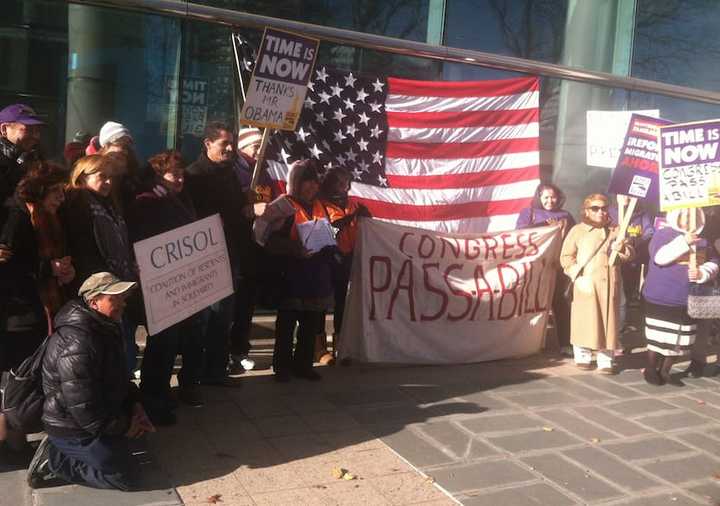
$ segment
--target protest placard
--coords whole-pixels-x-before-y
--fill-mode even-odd
[[[660,126],[660,161],[659,174],[660,206],[662,211],[688,207],[700,207],[720,205],[720,120],[702,121],[664,126]]]
[[[140,272],[140,279],[147,319],[149,335],[153,335],[183,320],[233,293],[232,276],[221,219],[217,214],[135,243],[134,248]]]
[[[590,166],[615,169],[632,114],[639,114],[650,117],[659,117],[659,110],[622,111],[599,111],[591,110],[586,112],[586,163]]]
[[[280,30],[266,28],[263,37],[241,114],[240,122],[262,128],[272,128],[280,130],[295,130],[304,102],[307,91],[307,86],[312,74],[319,44],[319,40]]]
[[[670,124],[668,120],[636,114],[632,114],[616,166],[611,178],[608,188],[608,192],[657,202],[658,194],[658,169],[659,147],[658,138],[660,126]]]
[[[418,363],[428,364],[477,362],[533,354],[541,348],[558,267],[557,260],[561,243],[560,225],[485,234],[446,234],[386,223],[376,220],[362,219],[354,256],[350,287],[340,339],[339,356],[371,362]]]

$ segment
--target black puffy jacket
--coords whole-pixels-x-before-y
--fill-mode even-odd
[[[51,335],[42,367],[42,379],[45,398],[42,418],[47,433],[56,437],[71,438],[94,437],[100,435],[121,435],[128,431],[132,404],[138,398],[136,386],[128,379],[124,345],[120,324],[91,309],[79,298],[65,304],[54,318],[55,332]]]

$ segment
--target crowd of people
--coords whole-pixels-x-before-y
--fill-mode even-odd
[[[341,326],[359,217],[369,216],[367,209],[348,198],[352,177],[343,167],[321,172],[316,162],[305,160],[292,163],[284,194],[256,190],[251,183],[262,134],[250,127],[235,134],[230,126],[212,121],[206,126],[201,156],[188,166],[177,151],[165,150],[142,162],[135,153],[133,135],[124,125],[109,120],[94,137],[79,132],[65,150],[63,163],[46,160],[38,148],[44,125],[31,108],[17,103],[0,110],[0,372],[13,370],[41,346],[47,346],[42,366],[43,422],[47,434],[29,464],[29,483],[35,487],[57,481],[128,490],[134,483],[128,440],[176,422],[178,401],[197,408],[204,404],[198,385],[226,385],[229,376],[255,367],[249,355],[252,317],[258,302],[277,310],[273,371],[277,382],[322,379],[312,366],[325,347],[325,316],[332,311],[336,336]],[[519,214],[517,228],[559,224],[563,242],[552,305],[553,318],[560,348],[581,368],[614,374],[628,305],[637,301],[641,279],[648,352],[645,379],[654,385],[682,383],[669,372],[676,359],[692,353],[697,327],[686,308],[690,283],[707,283],[718,275],[718,258],[713,236],[701,210],[676,210],[659,222],[642,208],[632,215],[626,237],[618,236],[619,213],[604,194],[594,193],[585,198],[579,224],[563,206],[565,198],[558,186],[542,183],[530,207]],[[235,294],[148,338],[138,374],[137,328],[146,322],[133,243],[216,214],[222,219]],[[0,413],[0,457],[21,459],[29,447],[21,427],[11,427]],[[302,237],[307,224],[320,221],[332,227],[335,243],[313,250]],[[171,379],[177,355],[183,356],[177,400],[171,393]],[[703,365],[697,355],[689,371],[699,374]],[[688,262],[691,250],[698,250],[699,265]],[[254,210],[258,201],[267,205],[260,217]]]
[[[671,210],[664,216],[656,216],[640,204],[630,212],[628,197],[619,195],[616,205],[611,205],[608,196],[598,193],[589,194],[583,201],[580,223],[575,224],[572,215],[562,208],[565,199],[562,191],[553,184],[540,184],[531,206],[520,213],[517,228],[559,224],[563,240],[559,261],[561,267],[552,301],[553,320],[561,353],[573,357],[578,368],[586,370],[595,368],[604,375],[617,373],[616,357],[627,347],[622,341],[623,334],[634,328],[628,321],[628,307],[633,304],[639,305],[644,318],[644,332],[647,343],[647,362],[642,374],[648,383],[659,386],[666,384],[683,386],[682,380],[671,372],[672,366],[681,358],[691,358],[686,374],[697,377],[704,373],[706,362],[705,351],[711,328],[708,320],[695,320],[688,315],[688,299],[691,284],[709,283],[717,277],[720,263],[720,217],[712,207],[706,215],[700,207]],[[619,236],[621,209],[632,213],[627,219],[626,236]],[[698,329],[702,330],[698,340]]]
[[[253,236],[254,204],[272,199],[271,190],[252,191],[250,187],[261,136],[257,128],[245,128],[235,135],[231,127],[214,121],[206,126],[200,158],[187,166],[178,151],[162,151],[142,163],[136,155],[132,133],[122,124],[108,121],[94,138],[80,133],[66,146],[63,163],[45,160],[39,147],[44,124],[30,107],[15,103],[0,112],[0,372],[13,371],[40,346],[46,346],[42,367],[43,423],[47,436],[34,453],[28,474],[31,487],[57,480],[103,488],[130,489],[133,482],[128,439],[176,422],[178,401],[198,408],[204,404],[197,385],[227,385],[229,375],[252,369],[255,365],[249,354],[252,316],[258,299],[277,310],[277,336],[273,362],[276,381],[287,382],[294,378],[315,381],[322,378],[313,368],[317,341],[325,349],[325,314],[335,311],[335,328],[339,331],[357,222],[361,209],[347,200],[351,177],[340,168],[330,172],[321,183],[319,167],[310,160],[292,165],[286,193],[271,204],[285,211],[266,214],[262,245]],[[235,294],[148,338],[138,370],[137,328],[146,322],[133,243],[216,214],[222,219]],[[327,246],[316,252],[307,250],[297,231],[304,222],[323,219],[336,230],[342,247]],[[21,427],[11,427],[0,414],[0,457],[10,459],[23,459],[29,447]],[[171,394],[171,379],[177,355],[182,357],[177,400]],[[258,272],[271,272],[273,282],[259,287]]]

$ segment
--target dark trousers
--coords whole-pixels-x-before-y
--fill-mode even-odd
[[[333,289],[334,287],[334,302],[335,300],[333,319],[333,328],[336,340],[339,335],[341,330],[349,280],[352,262],[352,255],[343,255],[334,273]],[[338,344],[334,341],[336,345]]]
[[[275,373],[289,373],[293,370],[301,372],[312,369],[314,359],[315,337],[323,330],[324,322],[324,312],[317,311],[279,310],[277,314],[275,343],[273,359],[273,366]],[[297,336],[297,342],[293,351],[293,337],[296,325],[298,325]]]
[[[559,346],[562,347],[570,346],[571,310],[571,306],[564,296],[565,289],[569,282],[569,278],[564,273],[558,273],[556,280],[556,284],[552,300],[553,319],[556,331]]]
[[[148,336],[144,355],[142,363],[141,388],[143,395],[155,400],[161,400],[168,399],[170,395],[170,382],[176,358],[179,353],[182,357],[182,368],[178,376],[180,387],[197,385],[199,378],[202,355],[202,339],[206,316],[201,312],[186,319],[153,336]]]
[[[230,337],[230,354],[244,356],[249,354],[250,350],[250,338],[252,322],[256,301],[257,293],[257,283],[255,279],[244,277],[236,278],[235,289],[234,320]]]
[[[75,439],[58,438],[50,436],[49,470],[62,479],[68,482],[103,489],[117,489],[125,491],[135,488],[137,481],[137,473],[135,473],[128,441],[125,437],[100,436],[95,438]]]
[[[230,332],[232,327],[235,295],[233,294],[207,308],[204,320],[205,320],[202,344],[203,348],[202,370],[201,375],[204,380],[221,380],[226,377],[228,360]]]

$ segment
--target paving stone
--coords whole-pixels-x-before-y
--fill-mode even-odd
[[[521,429],[538,428],[543,426],[543,421],[521,414],[512,414],[510,415],[491,415],[481,416],[474,418],[464,419],[458,422],[472,432],[477,434],[504,431],[512,431]]]
[[[452,422],[437,422],[422,425],[421,431],[436,441],[440,447],[452,453],[458,458],[464,458],[470,453],[471,445],[475,456],[486,456],[498,453],[487,445],[479,441],[475,441],[472,436]]]
[[[642,398],[610,404],[606,404],[602,407],[613,411],[625,417],[632,417],[649,414],[654,412],[665,411],[678,409],[674,406],[653,398]]]
[[[497,451],[485,443],[474,438],[471,442],[470,450],[466,458],[470,460],[487,457],[493,455],[497,454]]]
[[[594,501],[624,496],[621,491],[601,480],[592,473],[588,473],[582,468],[557,455],[548,454],[540,456],[522,459],[524,463],[530,466],[536,471],[563,488],[571,492],[586,501]]]
[[[450,492],[457,492],[468,490],[482,489],[491,486],[498,486],[506,484],[524,482],[536,479],[533,474],[515,463],[505,460],[497,460],[499,461],[481,462],[459,466],[450,466],[430,472],[429,473],[441,487]]]
[[[684,434],[676,436],[681,440],[713,455],[720,455],[720,441],[707,436],[707,435],[695,432]]]
[[[642,396],[638,392],[605,378],[602,378],[596,375],[586,374],[585,375],[575,376],[571,376],[575,379],[600,390],[605,393],[618,398],[632,398]]]
[[[604,445],[603,448],[625,460],[640,460],[654,458],[660,458],[694,451],[693,449],[672,440],[662,437],[655,437],[636,441]]]
[[[712,418],[716,420],[720,420],[720,409],[709,404],[707,400],[704,399],[705,395],[705,392],[700,392],[694,394],[692,398],[684,396],[667,398],[666,401],[673,404],[690,410],[698,414]]]
[[[382,388],[384,389],[365,390],[353,391],[351,396],[346,392],[327,394],[327,399],[334,404],[341,406],[363,405],[380,404],[407,401],[409,396],[394,388]]]
[[[538,415],[548,420],[552,424],[558,426],[587,441],[595,439],[608,440],[617,438],[617,436],[609,432],[598,426],[593,424],[578,416],[567,411],[559,409],[539,412]]]
[[[389,446],[413,465],[417,467],[424,467],[450,463],[455,459],[439,449],[433,446],[413,433],[408,427],[401,430],[385,436],[381,438],[383,442]]]
[[[524,382],[510,383],[509,381],[495,380],[489,382],[483,390],[488,391],[492,391],[493,394],[509,394],[524,393],[532,391],[547,390],[553,389],[553,386],[545,381],[545,379],[539,379],[533,378]]]
[[[609,412],[601,408],[593,406],[585,407],[574,407],[573,410],[585,418],[612,431],[616,432],[624,436],[633,436],[650,433],[651,430],[626,419]]]
[[[709,500],[717,503],[720,499],[720,484],[714,478],[713,481],[709,481],[703,484],[696,485],[688,488],[687,490],[692,493],[696,494],[705,500]]]
[[[577,449],[567,450],[563,452],[564,455],[579,463],[584,467],[622,487],[634,491],[640,491],[649,489],[659,485],[659,482],[655,481],[626,464],[620,460],[609,455],[596,447],[586,447]]]
[[[127,492],[115,490],[103,490],[75,485],[38,490],[33,493],[35,506],[97,506],[102,504],[116,506],[143,506],[147,505],[160,506],[181,506],[183,503],[174,490],[158,490]]]
[[[617,503],[612,503],[615,504],[625,506],[696,506],[704,503],[700,503],[682,494],[666,494],[647,497],[642,497],[631,500],[627,502]]]
[[[575,404],[583,401],[583,398],[557,390],[555,391],[518,394],[504,396],[505,399],[511,402],[516,403],[526,408],[542,407],[563,404]]]
[[[705,401],[706,403],[711,404],[716,406],[720,406],[720,393],[705,391],[695,391],[697,392],[692,392],[688,394],[691,397],[696,399]]]
[[[614,399],[612,396],[574,381],[571,377],[554,377],[544,380],[565,392],[568,392],[585,400],[592,401],[602,401]]]
[[[667,386],[658,386],[645,383],[643,384],[632,385],[632,388],[638,390],[641,394],[645,396],[649,395],[655,397],[660,397],[672,395],[682,392],[684,393],[699,390],[695,386],[685,383],[685,387],[675,387],[671,388]],[[679,378],[683,381],[684,381],[684,378]]]
[[[608,380],[621,384],[643,383],[644,379],[641,370],[637,369],[627,369],[620,372],[616,375],[608,377]]]
[[[291,415],[289,416],[276,416],[258,419],[256,421],[256,425],[264,437],[276,437],[307,433],[312,431],[298,415]]]
[[[564,432],[558,430],[546,431],[542,430],[540,431],[528,432],[506,436],[487,438],[491,443],[502,448],[507,451],[515,453],[537,450],[542,450],[570,446],[576,444],[582,443],[582,441]]]
[[[547,484],[541,483],[515,487],[477,496],[473,496],[463,500],[462,504],[466,506],[496,506],[501,505],[524,506],[541,506],[550,505],[557,506],[572,505],[576,502],[569,498]]]
[[[513,405],[499,398],[483,392],[476,393],[462,395],[461,398],[465,401],[476,405],[480,408],[484,408],[489,411],[507,409],[516,409]]]
[[[0,504],[15,505],[31,505],[30,491],[27,487],[26,482],[26,474],[25,470],[20,470],[10,471],[0,467],[0,496]]]
[[[638,422],[660,431],[668,431],[681,429],[713,423],[713,421],[707,418],[698,415],[688,411],[681,411],[681,412],[650,416],[637,419]]]
[[[704,455],[698,455],[685,458],[662,461],[642,466],[645,470],[675,484],[712,477],[720,471],[720,462],[712,459]]]

